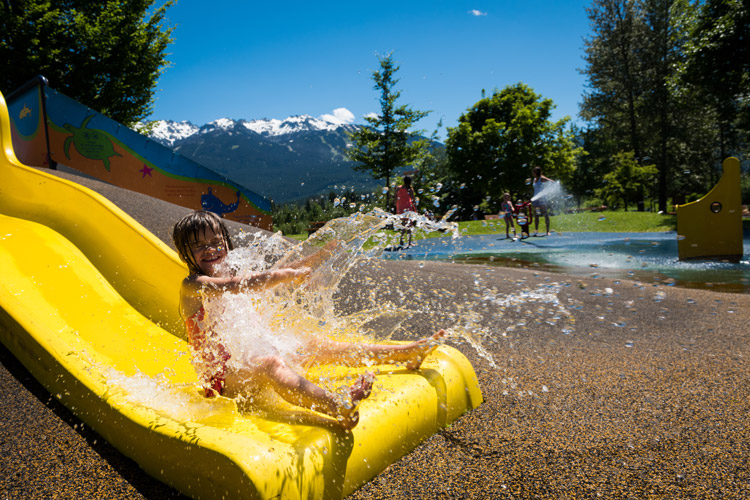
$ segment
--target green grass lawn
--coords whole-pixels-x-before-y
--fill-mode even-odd
[[[660,232],[676,230],[677,221],[676,216],[647,212],[603,211],[605,212],[587,212],[575,214],[565,214],[552,216],[550,222],[551,231],[564,233],[571,232]],[[503,219],[494,220],[462,221],[458,223],[460,235],[474,235],[504,233],[506,228]],[[428,234],[418,231],[414,239],[445,236],[443,233],[432,233]],[[294,239],[303,240],[307,238],[307,233],[296,235],[285,235]],[[743,224],[744,229],[750,229],[750,220],[744,219]],[[540,222],[539,230],[543,232],[545,228],[543,218]],[[517,225],[516,230],[521,231]],[[533,234],[533,224],[531,228]]]
[[[676,230],[676,216],[645,212],[604,211],[606,212],[586,212],[575,214],[563,214],[550,217],[550,225],[551,231],[568,232],[656,232]],[[471,221],[459,222],[459,228],[462,235],[505,233],[505,224],[502,219],[493,220]],[[542,218],[539,229],[542,233],[545,229],[545,224]],[[534,229],[532,224],[531,230],[533,234]],[[517,231],[521,228],[516,226]]]

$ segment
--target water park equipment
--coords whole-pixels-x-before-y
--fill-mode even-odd
[[[740,163],[737,158],[729,157],[722,163],[723,173],[719,181],[709,193],[699,200],[676,207],[677,217],[678,249],[679,259],[720,259],[738,262],[743,254],[742,204],[740,185]]]
[[[14,151],[21,162],[26,165],[55,168],[59,163],[116,186],[141,193],[189,208],[210,210],[228,219],[267,229],[272,229],[271,206],[269,200],[213,171],[122,125],[47,86],[47,80],[40,76],[8,95],[7,101]]]
[[[476,376],[468,360],[455,349],[441,345],[415,373],[395,368],[377,378],[375,394],[362,403],[360,424],[351,433],[315,421],[313,412],[305,412],[307,421],[284,407],[264,416],[248,412],[228,398],[203,399],[195,372],[191,365],[177,306],[179,285],[187,270],[173,251],[108,200],[85,187],[21,164],[12,147],[10,121],[4,99],[0,93],[0,265],[0,339],[43,386],[89,426],[148,473],[193,498],[343,498],[440,429],[483,401]],[[337,376],[344,377],[361,371],[339,368]]]

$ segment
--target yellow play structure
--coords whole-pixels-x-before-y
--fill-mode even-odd
[[[738,262],[743,254],[742,203],[740,185],[740,163],[737,158],[731,157],[723,161],[723,174],[720,180],[708,194],[697,201],[677,206],[678,255],[680,260],[695,259],[720,259]]]
[[[474,370],[463,354],[443,345],[428,358],[419,372],[407,372],[394,367],[377,376],[374,394],[362,403],[360,423],[351,433],[321,424],[310,411],[307,420],[293,419],[287,407],[263,416],[249,413],[227,398],[203,399],[189,356],[177,307],[180,283],[187,271],[172,250],[109,201],[89,189],[18,163],[12,147],[5,99],[0,95],[0,270],[0,339],[53,396],[124,454],[136,461],[146,472],[193,498],[341,498],[351,493],[431,435],[481,403],[482,397]],[[341,370],[335,373],[342,377],[358,372]]]

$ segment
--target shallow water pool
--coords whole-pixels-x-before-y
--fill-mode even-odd
[[[427,260],[448,260],[460,263],[486,264],[513,267],[524,267],[595,278],[602,277],[637,280],[642,282],[729,292],[750,293],[750,232],[744,233],[744,256],[738,263],[715,261],[679,261],[676,232],[636,233],[571,232],[562,234],[554,233],[550,236],[532,237],[515,241],[506,238],[502,234],[421,239],[414,248],[384,253],[386,259]]]

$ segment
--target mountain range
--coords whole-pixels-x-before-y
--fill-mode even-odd
[[[200,126],[185,121],[179,122],[165,120],[154,122],[149,135],[153,139],[181,154],[225,176],[243,186],[277,203],[282,203],[305,199],[334,191],[339,193],[353,189],[359,192],[374,190],[384,182],[374,179],[368,174],[353,170],[354,163],[347,160],[345,154],[351,143],[347,134],[359,127],[330,118],[315,118],[306,114],[282,119],[238,120],[222,118]]]

